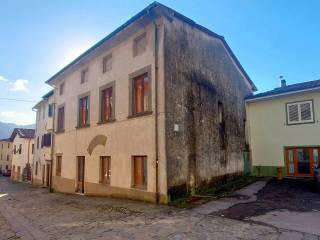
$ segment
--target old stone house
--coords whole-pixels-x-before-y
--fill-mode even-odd
[[[4,173],[8,170],[11,170],[12,157],[13,153],[13,145],[10,139],[10,138],[6,139],[1,139],[0,142],[0,173]]]
[[[33,109],[37,111],[36,119],[35,144],[34,154],[32,166],[33,172],[33,176],[32,181],[34,185],[50,186],[51,173],[52,151],[53,122],[54,114],[53,93],[54,93],[52,89],[51,91],[44,95],[41,100],[35,105]]]
[[[282,85],[272,90],[247,97],[246,102],[248,118],[249,141],[251,150],[252,160],[252,174],[260,176],[275,176],[279,175],[291,177],[313,177],[315,172],[315,168],[319,167],[320,160],[319,155],[320,148],[319,139],[320,130],[319,126],[320,114],[320,80],[299,83],[290,85],[286,85],[285,80],[282,80]]]
[[[34,146],[34,129],[15,128],[12,133],[10,139],[12,141],[13,147],[12,166],[11,179],[15,181],[31,181],[32,175],[31,165],[33,160]]]
[[[46,82],[54,88],[54,102],[55,108],[52,174],[52,187],[56,191],[132,198],[148,201],[166,203],[172,195],[187,191],[191,191],[202,184],[213,184],[225,177],[241,174],[243,170],[243,162],[242,153],[245,146],[245,109],[244,98],[257,89],[227,44],[223,37],[199,25],[190,19],[163,5],[155,2],[143,10],[61,70]]]

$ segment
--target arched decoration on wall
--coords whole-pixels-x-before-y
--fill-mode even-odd
[[[94,137],[91,141],[87,149],[87,153],[88,151],[89,155],[91,155],[96,146],[101,145],[105,146],[107,141],[107,137],[104,135],[98,135]]]

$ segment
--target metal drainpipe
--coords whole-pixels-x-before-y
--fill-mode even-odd
[[[156,203],[159,204],[159,178],[158,173],[159,165],[159,161],[158,132],[158,29],[157,25],[155,21],[153,21],[154,29],[154,50],[155,78],[155,142],[156,166]]]
[[[52,108],[53,113],[52,118],[52,129],[51,136],[52,134],[51,145],[51,159],[50,170],[50,174],[49,191],[51,192],[53,191],[52,187],[53,175],[53,162],[54,152],[55,134],[55,109],[56,111],[55,102],[55,90],[54,93],[54,100],[52,104]]]

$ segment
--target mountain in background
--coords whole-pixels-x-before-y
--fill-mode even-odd
[[[22,128],[33,129],[35,128],[35,124],[27,125],[17,125],[12,123],[8,123],[0,122],[0,139],[8,138],[10,137],[12,132],[14,128]]]

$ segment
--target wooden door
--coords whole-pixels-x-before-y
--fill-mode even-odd
[[[45,185],[45,165],[42,165],[42,184]]]
[[[81,156],[77,157],[77,189],[76,191],[80,193],[84,193],[84,184],[85,166],[85,158],[84,156]]]
[[[50,184],[50,164],[46,164],[46,186],[48,187]]]

